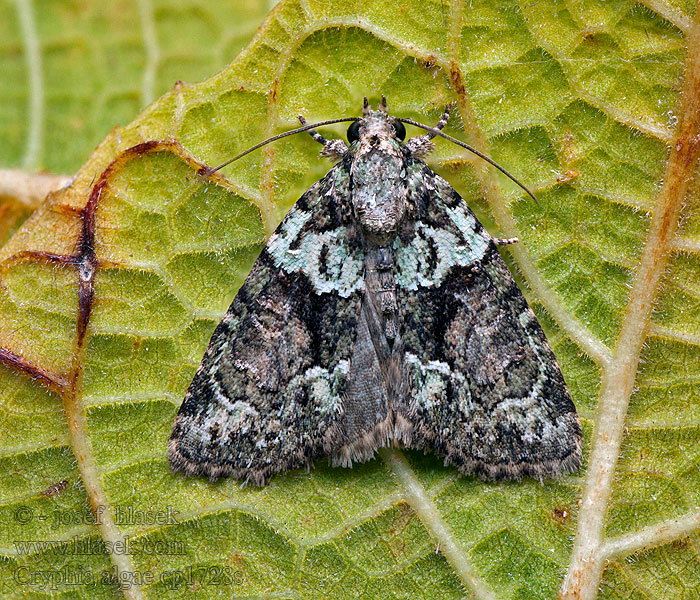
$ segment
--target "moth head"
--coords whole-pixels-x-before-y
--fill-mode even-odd
[[[385,95],[382,95],[382,100],[378,105],[376,110],[372,110],[366,97],[364,98],[363,111],[363,118],[359,119],[351,124],[347,131],[347,138],[349,143],[352,144],[364,136],[369,136],[392,137],[403,142],[406,137],[406,132],[404,124],[400,121],[388,115],[388,112]]]

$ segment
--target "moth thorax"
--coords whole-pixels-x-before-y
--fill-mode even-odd
[[[351,167],[352,175],[352,200],[356,215],[366,235],[379,244],[389,241],[397,232],[406,212],[406,175],[403,157],[399,154],[384,152],[382,148],[362,154],[356,155]]]

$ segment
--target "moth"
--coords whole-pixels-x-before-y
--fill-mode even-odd
[[[511,240],[492,239],[459,194],[421,160],[434,148],[433,140],[447,124],[449,107],[435,128],[388,115],[385,97],[374,111],[365,99],[362,117],[321,122],[353,121],[347,131],[348,142],[325,139],[309,125],[277,137],[307,129],[323,147],[321,155],[337,160],[335,166],[297,201],[270,238],[213,335],[177,415],[167,451],[172,470],[217,479],[231,475],[246,484],[266,485],[274,474],[309,465],[322,456],[329,456],[333,465],[348,466],[371,459],[378,448],[393,445],[433,452],[463,473],[490,480],[557,477],[579,468],[581,459],[581,430],[578,415],[547,339],[496,247]],[[420,126],[429,133],[406,140],[405,122]]]

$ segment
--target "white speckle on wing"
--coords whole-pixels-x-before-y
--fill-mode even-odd
[[[304,226],[311,217],[309,213],[298,211],[287,220],[281,230],[270,238],[267,248],[277,267],[289,272],[300,272],[305,274],[312,284],[316,293],[336,293],[342,297],[347,297],[364,287],[364,252],[358,251],[351,253],[347,243],[348,232],[346,227],[342,226],[330,231],[319,232],[312,230],[300,233]],[[297,248],[290,248],[296,242]]]

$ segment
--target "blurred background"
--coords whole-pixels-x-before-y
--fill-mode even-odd
[[[270,9],[277,3],[273,0],[0,0],[0,182],[0,247],[43,200],[47,191],[68,181],[113,127],[129,123],[148,105],[173,86],[176,81],[196,82],[218,73],[246,46]],[[27,176],[44,171],[44,177]]]
[[[127,124],[146,106],[165,92],[178,80],[196,82],[215,74],[231,61],[249,41],[267,13],[276,2],[269,0],[109,0],[0,0],[0,140],[0,168],[20,168],[32,171],[43,169],[54,173],[73,174],[113,126]]]

